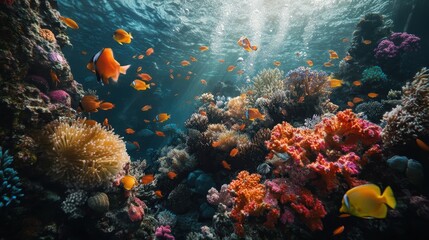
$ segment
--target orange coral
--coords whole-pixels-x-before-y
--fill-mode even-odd
[[[47,29],[40,29],[39,32],[40,35],[45,39],[50,42],[56,42],[56,39],[54,34],[51,30]]]

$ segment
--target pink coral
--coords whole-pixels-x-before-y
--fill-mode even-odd
[[[138,198],[134,196],[131,196],[129,200],[128,209],[128,215],[131,221],[135,222],[136,221],[141,221],[145,215],[144,208],[146,208],[146,204],[141,200]]]
[[[168,240],[175,240],[175,238],[171,233],[171,227],[168,225],[164,225],[166,226],[161,226],[157,227],[155,231],[155,235],[157,239]]]
[[[67,106],[71,106],[71,98],[69,94],[63,90],[56,90],[49,92],[48,95],[53,103],[60,103]]]
[[[209,189],[207,196],[207,200],[210,204],[215,205],[217,205],[221,203],[226,206],[229,207],[231,207],[233,203],[233,200],[231,195],[228,191],[228,186],[227,184],[223,184],[221,187],[220,191],[218,191],[214,188]]]

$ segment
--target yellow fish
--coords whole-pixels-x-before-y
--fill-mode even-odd
[[[144,90],[150,89],[150,84],[147,84],[141,80],[137,80],[137,79],[133,81],[130,85],[130,86],[139,91]]]
[[[136,186],[137,185],[137,181],[135,177],[130,175],[126,175],[121,179],[121,183],[123,184],[124,189],[129,190],[133,189],[135,185]]]
[[[339,211],[342,213],[348,213],[355,216],[365,218],[385,218],[387,214],[387,205],[394,209],[396,206],[396,201],[392,189],[388,186],[385,190],[381,196],[381,189],[376,185],[372,184],[365,184],[353,188],[347,191],[343,197],[342,205]]]
[[[159,114],[155,117],[154,122],[156,121],[157,122],[161,122],[161,123],[168,120],[170,117],[170,115],[166,113],[163,113]]]
[[[79,26],[78,25],[73,19],[61,16],[60,15],[59,19],[64,22],[67,26],[73,29],[79,29]]]
[[[124,30],[122,29],[117,29],[114,33],[113,35],[113,39],[121,45],[123,44],[121,43],[127,43],[127,44],[131,43],[131,39],[133,39],[132,35]]]
[[[329,79],[330,87],[332,88],[341,87],[343,83],[343,80],[335,79],[331,78]]]

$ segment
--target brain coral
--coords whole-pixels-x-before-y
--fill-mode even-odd
[[[126,151],[126,146],[122,139],[111,131],[105,129],[99,124],[92,126],[86,124],[80,119],[68,121],[54,121],[45,127],[44,141],[45,140],[44,150],[46,154],[49,165],[46,170],[51,178],[69,187],[75,187],[88,189],[100,186],[106,183],[117,174],[130,159]]]

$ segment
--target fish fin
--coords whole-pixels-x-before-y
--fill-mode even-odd
[[[131,35],[131,31],[129,34],[130,39],[133,39],[133,36]]]
[[[120,41],[116,41],[121,45],[123,45]]]
[[[125,75],[128,69],[131,65],[127,65],[123,66],[120,66],[119,73],[120,71],[120,73]]]
[[[146,86],[149,90],[150,88],[150,84],[147,84]]]
[[[396,207],[396,201],[392,190],[390,186],[387,186],[384,192],[383,193],[382,197],[385,201],[386,204],[393,209]]]

